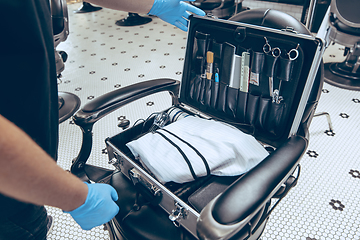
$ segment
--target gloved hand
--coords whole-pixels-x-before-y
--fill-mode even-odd
[[[148,15],[153,15],[157,16],[161,19],[175,26],[184,31],[188,31],[188,19],[190,15],[187,11],[191,12],[198,15],[202,16],[206,15],[204,11],[194,6],[187,3],[183,2],[183,0],[154,0],[154,3]],[[189,0],[194,1],[196,0]]]
[[[115,189],[111,186],[107,184],[99,184],[101,183],[90,184],[86,183],[88,187],[88,192],[87,197],[85,203],[76,209],[72,211],[68,212],[64,211],[66,213],[70,213],[74,220],[80,225],[82,229],[86,230],[90,230],[94,227],[101,225],[108,222],[119,212],[119,208],[114,201],[118,201],[118,195]]]

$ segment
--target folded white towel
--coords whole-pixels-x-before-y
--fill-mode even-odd
[[[207,170],[203,160],[196,151],[170,133],[174,134],[198,150],[205,159],[213,175],[222,176],[233,176],[242,174],[248,171],[264,159],[269,154],[260,143],[253,137],[235,128],[213,120],[208,120],[195,117],[188,117],[168,125],[156,133],[149,133],[143,136],[138,139],[126,144],[136,158],[141,161],[144,166],[154,174],[159,181],[163,183],[172,181],[179,183],[188,182],[194,180],[189,165],[176,147],[167,140],[169,140],[179,147],[186,156],[197,177],[206,176]]]

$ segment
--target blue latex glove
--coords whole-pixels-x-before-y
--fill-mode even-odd
[[[108,222],[119,212],[119,208],[114,201],[118,201],[118,195],[115,189],[111,186],[107,184],[99,184],[101,183],[90,184],[86,183],[88,187],[88,192],[87,197],[85,203],[76,209],[72,211],[68,212],[64,211],[65,213],[69,213],[78,224],[85,230],[89,230],[95,227],[103,224]]]
[[[184,31],[188,31],[188,19],[191,12],[198,15],[202,16],[206,15],[204,11],[194,6],[187,3],[183,2],[183,0],[154,0],[154,3],[149,13],[147,14],[157,16],[161,19],[175,26]],[[194,1],[196,0],[189,0]]]

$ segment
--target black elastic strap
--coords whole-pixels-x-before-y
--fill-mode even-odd
[[[171,140],[163,134],[157,131],[154,132],[157,133],[161,136],[177,149],[179,152],[183,157],[187,164],[192,175],[194,179],[195,180],[199,178],[197,177],[191,164],[185,153],[181,150],[182,149]]]
[[[162,130],[170,134],[178,139],[184,143],[194,151],[202,160],[205,166],[207,174],[207,176],[211,174],[209,166],[207,161],[203,155],[194,147],[189,143],[166,129],[162,128],[161,130]]]

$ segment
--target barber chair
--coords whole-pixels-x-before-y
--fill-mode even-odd
[[[65,67],[64,63],[67,59],[67,54],[63,51],[57,51],[56,48],[61,42],[64,42],[69,34],[68,16],[66,0],[51,0],[51,7],[53,30],[54,38],[55,56],[56,68],[58,79],[61,77],[61,73]],[[77,111],[80,106],[80,99],[75,95],[71,93],[65,92],[58,92],[59,112],[59,124],[66,120],[70,117]]]
[[[111,239],[135,239],[140,240],[165,239],[184,240],[197,239],[181,227],[177,226],[176,221],[172,222],[168,218],[175,218],[183,213],[181,208],[175,210],[170,216],[158,206],[155,198],[143,196],[140,187],[135,189],[133,183],[117,170],[110,170],[90,165],[86,163],[92,148],[92,129],[94,124],[105,116],[127,104],[148,95],[164,91],[168,91],[172,97],[172,103],[176,103],[179,90],[179,82],[171,79],[159,79],[155,80],[142,82],[113,91],[97,98],[87,104],[73,116],[74,123],[81,128],[83,136],[82,146],[78,156],[72,161],[71,172],[83,180],[110,184],[119,192],[118,204],[121,210],[117,216],[104,226],[109,230]],[[224,188],[227,194],[236,196],[241,200],[226,204],[224,212],[216,213],[219,219],[231,217],[233,210],[242,214],[244,224],[231,239],[259,239],[264,229],[270,214],[274,208],[279,202],[297,182],[299,175],[300,167],[299,162],[306,149],[308,140],[308,129],[314,114],[322,88],[323,80],[323,65],[321,64],[317,73],[300,125],[298,136],[285,140],[283,146],[273,152],[274,159],[282,159],[286,163],[288,158],[295,159],[294,163],[285,166],[271,164],[260,171],[255,167],[251,174],[245,174],[234,185],[228,186],[234,181],[233,177],[224,177],[219,184]],[[300,22],[288,15],[275,10],[263,9],[256,9],[243,12],[231,18],[232,21],[237,21],[307,34],[311,34]],[[252,187],[255,182],[262,187],[254,191]],[[111,163],[123,160],[109,157]],[[199,234],[198,239],[208,239]],[[128,123],[121,127],[127,128]],[[274,150],[269,148],[270,153]]]
[[[197,0],[195,1],[190,3],[197,7],[201,9],[209,16],[214,16],[218,18],[225,19],[227,19],[241,11],[248,9],[246,8],[242,9],[242,1],[244,0],[239,1],[235,0]]]
[[[78,13],[87,13],[101,10],[103,8],[101,7],[93,6],[93,5],[87,2],[83,1],[82,6],[77,10],[73,12]]]
[[[359,13],[360,5],[360,1],[340,0],[332,0],[329,10],[326,17],[328,17],[329,32],[328,36],[330,41],[345,46],[344,56],[346,56],[345,60],[339,63],[335,62],[325,63],[325,82],[338,87],[346,89],[360,91],[360,17]]]
[[[138,15],[140,14],[134,13],[129,12],[127,16],[127,17],[124,18],[117,21],[116,22],[115,24],[119,26],[123,26],[128,27],[137,26],[146,24],[152,21],[153,20],[149,17],[145,17]]]

